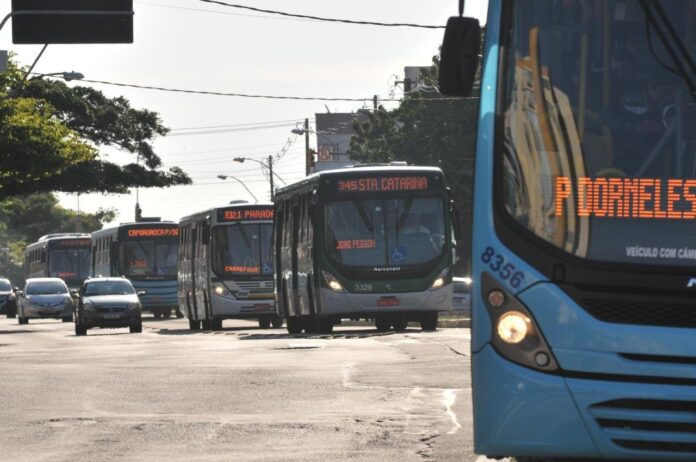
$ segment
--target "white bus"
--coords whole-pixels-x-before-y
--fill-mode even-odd
[[[272,248],[273,220],[274,213],[272,204],[237,204],[206,210],[183,218],[179,224],[178,287],[179,309],[188,317],[191,330],[205,329],[220,330],[224,319],[257,318],[260,328],[282,327],[282,319],[275,314]]]

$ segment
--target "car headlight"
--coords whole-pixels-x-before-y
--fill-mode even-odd
[[[331,274],[325,271],[322,271],[322,274],[327,285],[332,291],[340,293],[345,293],[346,291],[340,282]]]
[[[133,302],[128,304],[128,309],[131,310],[137,310],[141,308],[141,307],[140,303],[136,302]]]
[[[93,303],[88,301],[83,303],[83,308],[88,311],[94,311],[95,309],[95,307]]]
[[[436,279],[435,279],[430,288],[433,289],[438,289],[444,286],[447,281],[447,277],[449,273],[449,267],[443,269]]]

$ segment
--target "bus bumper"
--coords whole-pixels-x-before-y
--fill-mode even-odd
[[[513,363],[500,356],[489,344],[472,355],[474,406],[475,453],[492,456],[594,458],[632,460],[696,461],[696,433],[689,427],[694,421],[694,412],[670,407],[675,401],[696,405],[696,387],[565,378],[532,370]],[[612,424],[616,420],[636,422],[635,428]]]
[[[274,298],[266,299],[261,299],[239,300],[218,295],[213,293],[211,297],[211,309],[213,318],[219,319],[234,318],[254,318],[263,315],[276,315]]]
[[[338,293],[326,288],[320,288],[321,304],[320,314],[329,316],[334,315],[339,315],[347,317],[359,317],[374,314],[432,311],[452,311],[452,286],[447,286],[440,289],[406,293],[373,293],[367,294],[345,293]],[[393,304],[386,306],[381,305],[385,299],[391,299]]]

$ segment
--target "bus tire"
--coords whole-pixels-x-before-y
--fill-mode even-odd
[[[140,321],[135,324],[130,325],[129,328],[130,333],[141,333],[142,331],[142,321]]]
[[[14,311],[8,311],[6,315],[7,318],[15,318],[16,316],[16,312]]]
[[[262,329],[266,329],[270,328],[271,324],[271,318],[268,316],[262,316],[258,318],[259,327]]]
[[[171,308],[169,309],[162,310],[162,316],[165,318],[167,318],[171,317]]]
[[[333,318],[327,317],[315,317],[315,327],[316,325],[315,331],[322,334],[331,334],[333,331],[334,321],[333,323]]]
[[[376,317],[375,320],[375,325],[378,332],[386,332],[390,330],[391,326],[391,324],[388,318],[384,317]]]
[[[398,317],[394,319],[393,318],[392,324],[395,331],[400,332],[407,330],[408,325],[408,321],[406,318],[402,317]]]
[[[210,329],[216,331],[222,330],[222,326],[223,320],[221,319],[212,319],[210,322]]]
[[[29,324],[28,323],[28,318],[19,316],[21,317],[18,317],[18,324],[23,325]]]
[[[304,323],[300,318],[294,317],[288,317],[286,321],[286,327],[289,334],[299,334],[303,331]]]
[[[201,330],[201,323],[202,322],[191,319],[189,319],[189,329],[192,331],[197,331]]]
[[[85,336],[87,333],[87,328],[84,326],[79,322],[75,322],[75,335],[78,336]]]
[[[432,312],[427,312],[421,313],[420,318],[420,326],[423,331],[436,331],[438,322],[438,312],[434,311]]]
[[[275,315],[271,317],[271,323],[273,328],[281,328],[283,325],[283,318],[279,316]]]

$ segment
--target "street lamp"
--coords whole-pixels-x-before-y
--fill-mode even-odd
[[[220,179],[225,181],[228,177],[229,178],[233,179],[240,183],[253,198],[257,204],[259,202],[257,198],[250,189],[246,186],[244,182],[238,178],[230,175],[225,175],[221,174],[216,177]]]
[[[268,157],[267,163],[254,159],[246,157],[237,157],[233,159],[236,162],[242,163],[247,160],[260,164],[263,167],[269,169],[270,194],[271,202],[274,198],[274,189],[273,180],[274,174],[283,184],[287,184],[282,178],[273,171],[273,158],[270,154]]]
[[[84,79],[84,75],[79,72],[71,71],[69,72],[60,72],[46,73],[38,74],[30,78],[29,80],[39,79],[48,76],[60,76],[67,81]]]

